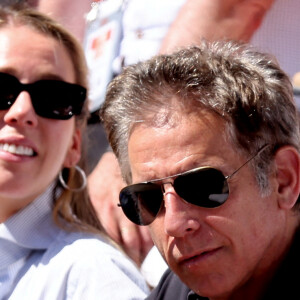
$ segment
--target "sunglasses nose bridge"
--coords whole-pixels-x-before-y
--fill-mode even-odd
[[[24,84],[20,83],[19,90],[19,94],[25,91],[26,92],[29,94],[31,101],[32,101],[33,96],[34,84],[30,83],[32,84]]]
[[[29,95],[31,103],[32,105],[32,96],[30,86],[29,84],[23,84],[19,82],[18,83],[14,88],[13,98],[11,102],[11,105],[13,105],[16,100],[17,100],[21,93],[25,92]]]
[[[169,181],[161,183],[161,188],[163,195],[166,193],[165,185],[169,184],[173,187],[174,187],[173,184],[173,182],[172,181]]]
[[[16,123],[24,125],[36,125],[37,121],[35,109],[33,105],[31,94],[25,85],[20,84],[18,87],[16,85],[14,92],[11,97],[7,113],[5,115],[4,119],[6,123]],[[23,95],[22,94],[23,92],[27,92]]]

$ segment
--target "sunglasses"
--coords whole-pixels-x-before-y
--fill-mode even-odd
[[[178,196],[188,203],[205,208],[215,208],[220,206],[225,203],[229,196],[229,188],[227,180],[237,173],[242,168],[270,145],[265,145],[254,155],[250,158],[230,175],[224,176],[222,172],[214,168],[207,166],[201,167],[182,173],[159,179],[149,181],[130,185],[122,189],[119,196],[120,203],[118,204],[122,209],[127,218],[137,225],[149,225],[155,220],[162,206],[164,199],[164,184],[171,184]],[[167,181],[172,178],[174,181]]]
[[[42,117],[46,118],[64,120],[70,119],[74,115],[78,115],[81,113],[84,102],[86,98],[86,89],[80,85],[68,83],[60,80],[41,80],[28,84],[22,84],[16,77],[9,74],[0,72],[0,110],[8,110],[14,103],[21,92],[25,91],[29,93],[31,98],[32,104],[36,114]]]

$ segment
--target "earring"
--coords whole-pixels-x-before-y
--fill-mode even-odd
[[[64,188],[73,192],[78,192],[83,190],[87,185],[87,178],[85,173],[80,167],[76,165],[75,168],[75,169],[80,175],[82,179],[82,185],[78,188],[73,188],[68,186],[64,179],[62,173],[62,169],[59,173],[59,177],[58,177],[61,184]]]

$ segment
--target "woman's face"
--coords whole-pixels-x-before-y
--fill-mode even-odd
[[[15,102],[8,110],[0,110],[0,222],[2,222],[17,211],[27,205],[43,192],[54,179],[62,167],[70,167],[76,164],[80,158],[80,145],[81,139],[80,132],[75,126],[75,117],[68,120],[57,120],[44,118],[37,115],[32,105],[30,95],[24,90],[19,95]],[[18,78],[21,83],[31,83],[44,79],[56,79],[72,83],[76,82],[73,65],[65,48],[57,41],[41,34],[26,26],[8,26],[0,29],[0,72],[8,73]]]

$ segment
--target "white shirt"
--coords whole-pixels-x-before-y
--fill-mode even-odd
[[[100,107],[104,100],[107,85],[115,74],[119,73],[124,65],[128,65],[148,58],[157,53],[159,49],[161,42],[167,32],[170,25],[177,15],[180,8],[185,0],[109,0],[98,2],[93,8],[89,14],[85,36],[84,47],[89,69],[89,81],[90,89],[89,93],[90,107],[90,111],[95,111]]]
[[[0,299],[36,300],[83,299],[144,299],[149,291],[141,275],[134,265],[120,252],[107,243],[101,238],[91,234],[76,232],[68,232],[59,228],[55,225],[51,215],[52,189],[47,192],[22,210],[0,225]]]
[[[124,65],[130,65],[145,60],[158,53],[161,44],[170,26],[176,17],[180,9],[186,0],[127,0],[123,17],[122,25],[123,29],[123,38],[120,47],[120,57],[124,58]]]

